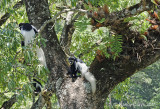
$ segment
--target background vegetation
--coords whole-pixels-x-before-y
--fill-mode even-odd
[[[31,77],[35,76],[43,85],[46,83],[48,70],[47,72],[43,67],[38,65],[38,61],[36,57],[35,58],[35,53],[30,51],[29,48],[21,48],[20,43],[22,39],[19,29],[18,24],[22,22],[28,22],[28,20],[24,6],[17,10],[12,8],[18,0],[2,0],[0,3],[0,18],[7,12],[11,15],[7,21],[0,27],[0,108],[4,101],[8,100],[12,95],[14,93],[18,94],[17,98],[17,102],[12,106],[13,109],[17,109],[28,108],[32,105],[32,94]],[[118,85],[112,92],[108,98],[106,98],[106,104],[109,104],[110,107],[105,106],[106,109],[111,108],[144,109],[148,109],[150,108],[155,109],[159,109],[160,105],[159,101],[160,101],[160,65],[160,60],[154,64],[150,66],[129,78],[124,82]],[[102,35],[104,43],[102,42],[99,46],[95,47],[90,53],[84,54],[81,58],[88,66],[94,58],[96,54],[97,49],[104,51],[106,57],[110,57],[111,55],[105,52],[104,48],[108,47],[112,47],[112,52],[116,52],[115,53],[112,58],[115,59],[121,51],[121,36],[115,36],[114,34],[110,33],[109,28],[100,28],[94,31],[93,32],[92,28],[90,24],[90,19],[87,18],[87,16],[82,16],[77,20],[75,24],[76,30],[73,37],[72,41],[71,52],[76,56],[86,51],[86,48],[90,48],[98,40],[102,40]],[[138,3],[141,0],[103,0],[99,1],[93,0],[89,0],[94,6],[99,5],[108,4],[110,12],[121,10],[134,4]],[[149,17],[147,11],[141,14],[130,18],[126,18],[126,21],[130,21],[132,25],[132,29],[137,30],[143,34],[150,25],[145,19]],[[76,0],[69,2],[66,0],[61,0],[55,1],[49,0],[50,10],[53,16],[60,11],[56,6],[62,6],[67,3],[71,6],[75,6]],[[55,28],[59,38],[62,33],[62,26],[65,21],[57,20]],[[58,109],[59,107],[55,95],[52,98],[53,108]],[[37,41],[45,42],[45,40],[38,36]],[[27,61],[27,65],[22,63],[23,57]]]

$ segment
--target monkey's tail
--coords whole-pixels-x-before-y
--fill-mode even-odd
[[[96,80],[93,74],[89,72],[86,72],[84,75],[86,79],[90,82],[92,91],[93,95],[94,94],[96,90]]]
[[[77,62],[77,66],[76,64],[77,68],[76,66],[77,69],[79,67],[81,74],[81,76],[87,78],[85,79],[89,81],[91,85],[92,93],[94,94],[96,90],[96,80],[93,74],[89,72],[88,73],[88,68],[85,63],[83,63]]]
[[[42,50],[43,49],[38,46],[36,46],[36,48],[37,56],[41,64],[45,67],[47,67],[46,63],[45,54],[44,56],[44,51]]]

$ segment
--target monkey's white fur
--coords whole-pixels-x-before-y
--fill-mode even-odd
[[[45,56],[43,51],[41,47],[40,49],[40,47],[36,45],[36,50],[37,56],[41,64],[45,67],[47,67],[46,62]]]
[[[86,78],[86,80],[88,80],[90,82],[92,90],[93,95],[94,94],[96,90],[96,80],[92,73],[91,74],[88,70],[88,68],[85,63],[76,62],[76,69],[79,68],[81,73],[81,76]]]
[[[35,30],[34,32],[33,28],[37,30],[36,31],[38,30],[32,25],[32,29],[29,31],[23,30],[23,27],[21,30],[21,34],[23,35],[24,39],[25,46],[29,45],[28,44],[33,42],[35,35]],[[46,62],[45,56],[43,51],[41,47],[40,49],[40,47],[36,45],[36,50],[37,56],[40,62],[40,64],[41,64],[45,67],[47,67]]]
[[[32,29],[29,31],[22,30],[24,29],[22,27],[21,31],[21,35],[22,34],[24,38],[25,46],[29,45],[28,44],[33,42],[35,34],[34,30]]]

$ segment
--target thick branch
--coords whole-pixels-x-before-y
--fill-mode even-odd
[[[60,43],[66,53],[66,54],[70,54],[69,48],[70,48],[71,43],[72,35],[74,32],[75,28],[73,27],[74,25],[75,20],[79,17],[81,13],[79,12],[76,14],[74,18],[73,17],[75,13],[75,11],[68,11],[66,17],[64,26],[60,39]],[[76,6],[75,9],[80,9],[82,6],[83,2],[81,1],[79,1]]]
[[[17,94],[15,94],[7,101],[5,101],[0,109],[10,109],[15,102],[17,102]]]
[[[123,16],[119,18],[117,16],[119,16],[115,14],[115,16],[116,18],[112,20],[112,19],[107,22],[105,26],[106,26],[110,25],[110,21],[115,23],[111,24],[111,30],[113,30],[118,34],[123,36],[123,41],[122,48],[123,50],[116,59],[116,60],[106,58],[101,62],[100,63],[96,57],[90,66],[90,72],[92,72],[96,78],[98,80],[97,85],[98,86],[97,91],[102,93],[96,95],[96,99],[97,98],[101,96],[103,100],[104,99],[105,99],[111,90],[119,83],[123,81],[127,78],[131,76],[138,71],[144,68],[153,63],[159,59],[160,59],[160,49],[155,49],[160,47],[159,40],[160,42],[159,34],[160,36],[160,34],[159,30],[150,29],[148,30],[148,34],[146,35],[147,39],[148,40],[142,39],[140,38],[141,34],[135,31],[130,30],[128,23],[121,22],[119,21],[124,20]],[[138,4],[140,5],[135,5],[131,8],[129,8],[130,15],[126,13],[124,17],[128,17],[136,14],[130,14],[135,6],[136,10],[140,8],[136,8],[137,6],[141,7],[144,2],[142,3],[142,2]],[[145,6],[150,6],[152,10],[153,5],[154,4],[149,2],[151,1],[147,1],[146,3],[150,3],[150,5],[145,4]],[[149,9],[142,8],[142,10],[136,11],[139,13],[143,11]],[[128,9],[124,9],[124,10],[116,14],[121,13],[120,15]],[[110,14],[112,15],[114,16],[114,14]],[[113,21],[117,20],[117,22]]]
[[[112,30],[113,28],[116,32],[117,31],[118,34],[123,35],[123,42],[122,47],[123,51],[119,54],[120,56],[115,60],[106,58],[103,62],[99,62],[96,57],[90,66],[90,70],[95,76],[99,81],[98,80],[97,86],[103,86],[96,89],[102,92],[106,92],[108,91],[110,92],[116,85],[132,75],[138,71],[148,66],[153,63],[159,59],[160,59],[160,49],[154,49],[160,47],[159,40],[160,42],[160,36],[159,38],[160,32],[158,31],[153,29],[149,29],[148,32],[147,36],[146,34],[147,40],[139,38],[142,36],[138,32],[132,31],[128,28],[128,24],[126,23],[120,23],[116,26],[115,24],[114,28],[111,27]],[[98,96],[102,96],[107,97],[104,95],[97,95],[98,98]],[[106,84],[104,87],[104,83],[108,84],[108,87]]]
[[[148,40],[149,41],[146,41],[142,39],[140,39],[141,35],[141,34],[135,31],[130,30],[130,25],[127,23],[121,22],[119,21],[123,21],[126,17],[129,17],[140,13],[144,11],[150,10],[152,9],[154,4],[149,0],[142,0],[141,2],[131,7],[118,12],[112,13],[108,16],[111,17],[111,16],[115,19],[108,20],[108,24],[106,22],[106,25],[109,25],[112,21],[113,24],[111,26],[111,30],[113,30],[118,34],[123,36],[123,50],[120,54],[120,58],[119,56],[117,61],[116,59],[115,61],[110,59],[106,59],[106,62],[103,62],[102,63],[103,65],[100,64],[96,58],[95,59],[91,65],[91,71],[95,72],[97,75],[98,70],[93,69],[95,68],[93,67],[97,66],[96,69],[99,65],[100,68],[99,71],[101,68],[113,70],[114,71],[108,72],[106,70],[106,73],[110,75],[110,74],[112,72],[116,72],[116,74],[114,75],[120,75],[118,76],[123,78],[117,78],[119,82],[123,81],[124,80],[128,77],[135,73],[136,71],[149,65],[155,61],[159,58],[159,55],[156,55],[160,52],[157,50],[156,49],[153,56],[152,52],[153,52],[151,48],[153,48],[152,41],[156,39],[157,40],[156,35],[152,36],[146,36]],[[151,55],[150,62],[145,62],[148,64],[143,65],[139,65],[139,67],[135,67],[138,65],[135,65],[131,62],[127,61],[129,60],[133,61],[134,59],[134,63],[143,63],[142,60],[144,61],[148,61],[148,59],[144,60],[145,54],[147,58],[149,52],[151,52]],[[126,67],[130,65],[134,65],[135,66],[131,68],[133,69],[129,71],[123,71]],[[159,34],[159,32],[155,31],[148,31],[152,33],[147,33],[150,34]],[[108,68],[108,66],[111,66],[114,68],[117,68],[116,71],[113,69]],[[157,48],[158,44],[154,44],[154,47]],[[114,64],[113,66],[108,64],[110,63]],[[142,53],[142,50],[144,50],[144,53]],[[122,77],[122,71],[124,75]],[[124,74],[124,72],[127,72],[127,74]],[[131,42],[134,40],[135,43]],[[110,77],[113,78],[115,79],[115,77]],[[122,63],[120,62],[118,61],[122,61]],[[123,62],[125,62],[125,66],[124,64]],[[105,63],[107,64],[105,65],[104,63]],[[117,69],[121,68],[120,69],[120,70]],[[128,76],[125,75],[129,74],[128,75]],[[118,63],[120,64],[115,64]],[[124,65],[123,67],[121,66]],[[143,60],[142,58],[143,56]],[[118,17],[119,16],[121,17]]]
[[[149,0],[142,0],[141,2],[135,5],[118,12],[114,12],[110,14],[107,16],[106,17],[105,26],[112,25],[112,28],[115,24],[117,28],[117,23],[125,19],[125,18],[133,16],[145,11],[150,10],[152,9],[154,4]],[[68,23],[64,25],[64,28],[62,33],[61,40],[60,40],[63,45],[62,44],[63,48],[65,45],[66,47],[67,50],[65,50],[67,54],[69,54],[68,50],[67,48],[68,48],[71,41],[72,40],[68,40],[69,38],[71,39],[72,37],[68,37],[67,38],[68,34],[69,31],[71,27],[72,29],[72,25],[66,25],[69,23],[67,22]],[[40,32],[42,31],[47,24],[51,22],[55,22],[55,21],[59,15],[61,15],[63,13],[70,12],[68,13],[73,12],[79,12],[83,13],[90,14],[87,10],[79,9],[65,9],[63,10],[56,15],[50,20],[46,21],[42,27],[40,28]],[[89,15],[87,16],[93,17],[95,16]],[[72,33],[71,36],[72,36],[73,32],[70,33]],[[71,21],[71,19],[68,20]]]
[[[141,2],[135,5],[128,8],[123,9],[123,10],[118,12],[114,12],[109,15],[109,21],[107,22],[112,23],[116,21],[122,21],[126,18],[134,16],[139,14],[145,11],[148,11],[154,8],[154,4],[150,1],[152,0],[142,0]]]
[[[134,16],[141,13],[145,11],[148,11],[154,8],[154,4],[150,1],[152,0],[142,0],[141,2],[135,5],[128,8],[126,8],[120,11],[111,13],[107,16],[105,17],[107,22],[105,22],[106,26],[113,24],[114,22],[118,22],[124,20],[125,18]],[[44,29],[46,25],[52,22],[53,23],[55,22],[58,16],[64,13],[71,12],[71,11],[74,12],[78,12],[87,14],[90,17],[94,17],[92,13],[88,12],[88,10],[78,9],[72,8],[74,9],[65,9],[56,14],[52,19],[45,21],[45,22],[41,28],[39,30],[40,34],[41,33],[43,29]]]
[[[100,20],[103,18],[106,20],[100,25],[104,27],[111,26],[118,23],[122,23],[124,20],[125,19],[129,17],[131,17],[139,14],[145,11],[148,11],[153,9],[154,8],[154,4],[150,1],[152,0],[142,0],[141,2],[135,5],[128,8],[123,9],[123,10],[110,13],[110,14],[105,12],[105,10],[104,12],[102,8],[102,11],[94,12],[87,12],[88,17],[93,19]],[[94,24],[91,24],[95,26],[96,25],[94,21]],[[95,14],[96,13],[98,14]]]
[[[68,12],[66,18],[64,26],[62,32],[60,39],[60,43],[66,53],[69,54],[69,49],[67,48],[69,48],[68,43],[68,39],[70,36],[71,38],[74,31],[73,29],[72,31],[73,26],[71,22],[72,22],[72,18],[74,14],[74,12],[72,11],[70,12]],[[71,34],[68,33],[71,32]]]
[[[10,13],[8,12],[6,12],[5,15],[2,16],[0,20],[0,26],[2,26],[10,16]],[[13,9],[17,9],[21,7],[23,4],[23,0],[22,0],[18,2],[13,6]]]
[[[59,16],[64,13],[66,13],[70,11],[78,12],[87,13],[87,10],[79,9],[65,9],[56,14],[53,18],[48,20],[43,23],[43,27],[42,25],[41,28],[39,30],[40,33],[43,31],[47,24],[51,23],[55,23],[55,22],[58,17]]]
[[[70,50],[69,52],[72,38],[72,36],[75,30],[74,25],[75,20],[80,16],[80,12],[78,12],[73,19],[71,16],[70,19],[68,19],[70,23],[66,23],[68,22],[66,19],[64,26],[61,36],[60,41],[61,46],[62,46],[64,51],[65,51],[66,54],[70,55]],[[74,12],[72,15],[73,17]],[[68,14],[67,16],[69,16]]]

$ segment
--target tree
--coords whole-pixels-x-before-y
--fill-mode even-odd
[[[141,108],[145,109],[150,108],[155,108],[159,107],[157,100],[159,99],[159,79],[159,61],[158,61],[153,64],[135,74],[129,79],[128,78],[126,83],[126,80],[120,84],[118,84],[114,90],[113,90],[111,94],[112,96],[112,104],[120,104],[128,109],[133,108]]]
[[[118,84],[138,71],[157,61],[160,57],[159,48],[159,27],[157,27],[159,25],[158,18],[152,17],[155,19],[150,21],[154,21],[154,24],[147,30],[145,35],[131,28],[132,26],[129,21],[133,20],[133,17],[145,11],[152,11],[156,5],[150,0],[143,0],[136,4],[129,7],[111,12],[108,11],[108,7],[101,2],[105,1],[98,2],[103,4],[102,8],[95,5],[98,1],[94,1],[90,0],[89,4],[84,1],[76,1],[71,2],[73,6],[66,6],[70,3],[64,3],[66,7],[60,7],[61,11],[54,13],[54,16],[52,18],[49,5],[47,0],[23,0],[26,8],[27,15],[29,22],[39,29],[39,35],[44,38],[47,42],[45,47],[43,46],[49,72],[47,81],[44,90],[36,102],[32,105],[32,109],[45,107],[43,106],[47,103],[47,108],[51,108],[51,103],[50,98],[55,92],[58,99],[60,107],[63,109],[65,108],[70,109],[75,108],[79,109],[80,108],[103,109],[107,97],[117,84]],[[86,80],[79,78],[74,82],[66,75],[68,71],[69,67],[66,54],[71,55],[70,50],[71,45],[72,47],[73,34],[75,31],[75,21],[83,15],[87,15],[91,19],[92,29],[94,30],[100,27],[109,27],[110,34],[111,34],[107,41],[103,35],[101,30],[98,31],[102,38],[95,43],[89,46],[90,48],[85,49],[84,51],[80,51],[82,56],[89,53],[93,50],[98,48],[97,46],[103,45],[101,48],[100,52],[92,61],[90,65],[90,71],[95,77],[97,81],[96,83],[97,87],[96,93],[93,95],[91,92],[90,84]],[[58,40],[58,35],[55,30],[55,24],[58,19],[64,19],[65,22],[62,31],[60,38]],[[97,57],[101,56],[101,60]],[[156,28],[152,27],[156,25]],[[115,1],[118,3],[120,1]],[[92,8],[96,10],[92,10]],[[62,14],[67,13],[64,15]]]

